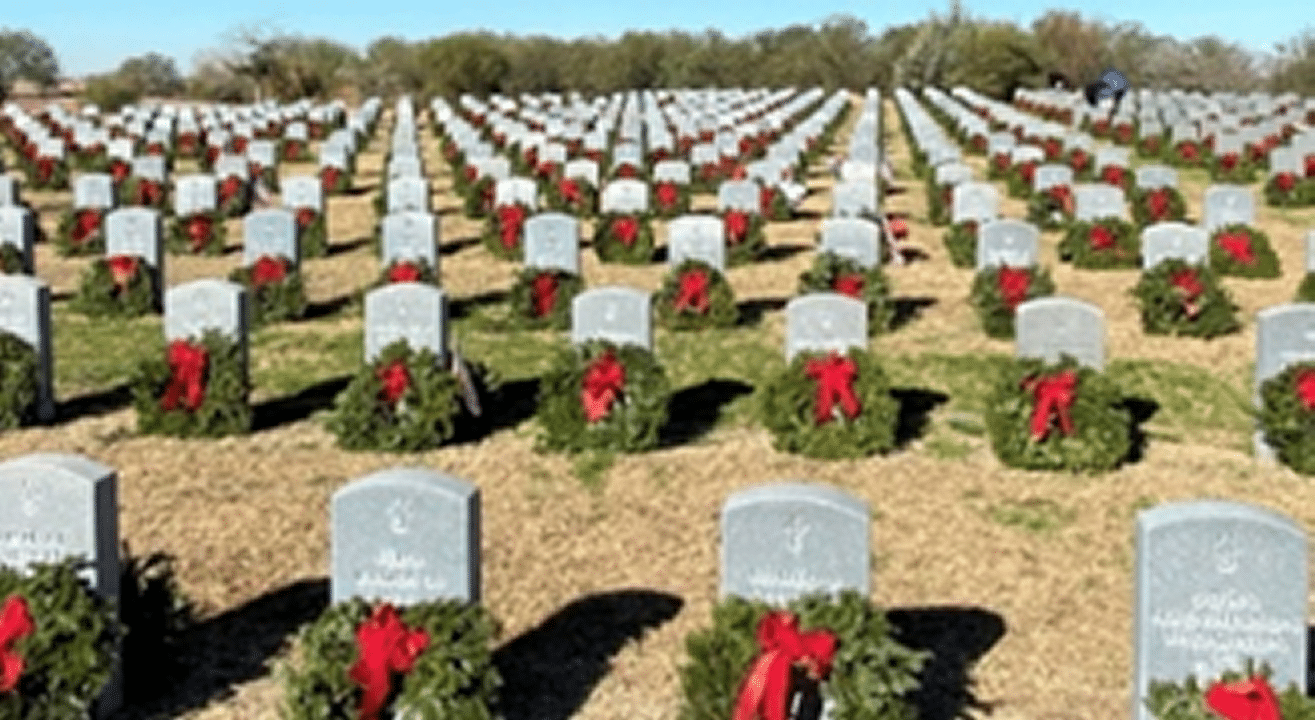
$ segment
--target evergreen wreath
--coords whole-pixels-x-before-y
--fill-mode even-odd
[[[1083,148],[1072,148],[1067,155],[1067,164],[1072,168],[1074,182],[1091,182],[1094,177],[1094,157],[1089,151]]]
[[[989,266],[977,271],[972,284],[969,300],[976,311],[984,332],[990,337],[998,339],[1011,339],[1015,337],[1015,315],[1017,306],[1026,301],[1054,294],[1055,286],[1048,269],[1038,266],[1025,267]]]
[[[1162,681],[1150,681],[1143,703],[1155,720],[1219,720],[1221,715],[1210,707],[1207,697],[1211,691],[1221,694],[1221,700],[1230,695],[1244,695],[1247,699],[1239,704],[1250,710],[1261,704],[1278,710],[1278,716],[1284,720],[1315,720],[1315,698],[1310,698],[1297,683],[1292,683],[1281,693],[1268,685],[1273,671],[1267,664],[1261,664],[1258,669],[1254,660],[1247,659],[1244,672],[1224,671],[1216,683],[1211,683],[1209,688],[1203,687],[1195,676],[1189,675],[1182,684]],[[1256,687],[1262,677],[1266,688],[1262,689]],[[1251,717],[1266,717],[1257,712]]]
[[[142,206],[159,210],[165,210],[169,196],[168,187],[163,183],[133,175],[131,175],[125,179],[120,187],[120,204],[130,206]]]
[[[25,341],[12,333],[0,330],[0,430],[14,429],[34,418],[38,390],[37,375],[37,359],[35,349]]]
[[[730,210],[722,213],[723,235],[727,245],[726,262],[729,268],[749,263],[761,257],[766,250],[765,219],[758,213]]]
[[[1244,224],[1230,224],[1217,229],[1212,233],[1210,243],[1210,265],[1220,276],[1273,279],[1280,276],[1279,260],[1268,239],[1267,235],[1258,229]]]
[[[316,258],[326,256],[328,248],[326,219],[323,213],[309,207],[295,208],[296,227],[299,237],[300,252],[303,258]]]
[[[1315,475],[1315,361],[1303,361],[1288,365],[1278,374],[1262,383],[1260,389],[1261,407],[1258,413],[1259,424],[1267,443],[1274,448],[1276,456],[1284,464],[1303,475]]]
[[[1242,327],[1236,315],[1237,308],[1226,289],[1220,285],[1214,272],[1207,266],[1190,264],[1180,259],[1166,259],[1144,272],[1131,293],[1139,302],[1143,330],[1149,334],[1188,336],[1208,339],[1237,331]]]
[[[691,193],[689,184],[668,181],[659,181],[653,184],[650,206],[656,216],[665,219],[671,219],[690,212],[691,204]]]
[[[1102,166],[1099,171],[1095,176],[1100,182],[1120,188],[1126,193],[1130,190],[1133,183],[1134,177],[1130,169],[1121,165],[1113,164]]]
[[[438,285],[438,276],[433,267],[424,258],[408,258],[404,259],[394,258],[383,269],[372,287],[377,288],[399,282],[417,282]]]
[[[72,208],[62,213],[55,239],[56,248],[59,256],[66,257],[104,254],[105,249],[105,236],[104,223],[106,210],[99,208]]]
[[[1315,272],[1309,272],[1304,275],[1295,295],[1294,302],[1315,302]]]
[[[1255,183],[1258,169],[1255,163],[1251,159],[1249,153],[1244,152],[1230,153],[1214,154],[1210,166],[1210,178],[1213,183],[1241,184]]]
[[[1169,151],[1166,160],[1171,164],[1181,167],[1193,168],[1201,166],[1204,161],[1205,149],[1200,142],[1193,140],[1184,140],[1175,144]]]
[[[541,430],[537,445],[540,450],[638,452],[656,447],[660,430],[667,420],[671,388],[664,369],[649,350],[629,344],[618,345],[602,340],[593,340],[564,349],[541,383],[537,416]],[[606,413],[591,423],[586,415],[586,403],[592,407],[602,406]],[[618,378],[616,364],[623,370]]]
[[[942,238],[953,265],[960,268],[970,268],[975,266],[976,260],[979,225],[977,220],[967,220],[951,225]]]
[[[1030,160],[1014,164],[1010,170],[1007,183],[1008,195],[1013,198],[1020,199],[1029,199],[1033,193],[1033,185],[1036,168],[1039,164],[1035,161]]]
[[[520,270],[508,294],[508,299],[512,314],[523,328],[565,330],[570,326],[572,300],[584,289],[584,281],[579,275],[558,269],[529,267]]]
[[[483,245],[498,259],[517,261],[521,260],[523,251],[524,225],[532,213],[526,205],[519,203],[513,203],[497,206],[489,216],[482,238]]]
[[[1033,193],[1027,200],[1027,220],[1042,230],[1053,230],[1060,229],[1074,221],[1074,200],[1071,188],[1067,185],[1056,185]]]
[[[307,305],[303,279],[299,269],[288,258],[263,256],[250,265],[235,269],[230,275],[229,279],[246,287],[250,301],[253,327],[275,322],[297,319],[303,316]]]
[[[988,179],[993,181],[998,180],[1008,180],[1010,174],[1011,164],[1010,154],[1006,153],[996,153],[992,157],[988,166]]]
[[[833,717],[849,720],[913,720],[919,715],[910,695],[919,688],[919,676],[931,653],[913,650],[901,644],[885,612],[874,606],[865,594],[846,589],[833,598],[815,593],[789,602],[786,609],[797,617],[800,631],[829,630],[837,638],[829,676],[819,688],[823,697],[834,701]],[[762,602],[730,596],[713,607],[712,627],[692,632],[685,640],[688,661],[679,669],[683,698],[678,720],[724,720],[733,716],[744,681],[761,653],[756,637],[760,622],[775,609]]]
[[[13,635],[14,643],[6,652],[12,652],[18,665],[17,682],[10,689],[0,677],[0,717],[49,720],[84,720],[109,679],[119,652],[116,645],[125,634],[112,603],[97,594],[79,572],[92,566],[83,558],[69,557],[57,563],[31,563],[27,577],[14,568],[0,566],[0,616],[13,624],[4,629]]]
[[[952,200],[953,185],[948,183],[944,184],[936,184],[933,179],[929,179],[926,184],[928,211],[928,219],[934,226],[944,226],[950,223],[951,217],[950,213]]]
[[[1135,189],[1130,194],[1131,213],[1135,224],[1142,229],[1157,222],[1180,221],[1185,220],[1186,210],[1184,198],[1177,188],[1165,186],[1157,188]]]
[[[239,343],[221,332],[212,329],[204,332],[200,339],[177,340],[169,343],[164,352],[141,363],[132,383],[132,392],[137,413],[138,431],[143,434],[158,434],[179,437],[221,437],[248,433],[251,427],[252,413],[249,401],[250,389]]]
[[[1273,207],[1305,207],[1315,204],[1315,185],[1308,179],[1299,177],[1294,173],[1285,171],[1269,175],[1263,187],[1264,196],[1267,205]]]
[[[760,214],[768,221],[788,221],[794,217],[794,211],[789,201],[781,190],[772,186],[765,186],[760,189]]]
[[[314,621],[299,630],[292,656],[278,665],[277,674],[285,690],[279,716],[285,720],[357,720],[365,696],[365,686],[353,680],[353,669],[363,660],[359,633],[372,629],[423,631],[424,642],[405,671],[389,673],[387,694],[382,698],[382,718],[493,720],[502,681],[493,660],[490,645],[500,632],[498,623],[483,606],[456,600],[415,603],[392,611],[403,627],[389,626],[387,605],[376,605],[358,597],[331,605]]]
[[[1075,473],[1095,473],[1113,470],[1128,457],[1132,444],[1133,420],[1121,391],[1107,375],[1078,363],[1072,356],[1064,355],[1059,363],[1051,364],[1036,358],[1017,358],[1001,374],[987,408],[987,426],[995,454],[1006,466],[1035,470],[1063,470]],[[1059,429],[1049,427],[1053,415],[1059,416]]]
[[[544,194],[547,207],[565,213],[580,217],[593,215],[597,206],[597,190],[587,181],[578,177],[562,177],[546,180]]]
[[[0,243],[0,273],[7,274],[22,274],[26,272],[26,263],[22,251],[18,246],[7,243]]]
[[[227,175],[217,183],[218,214],[223,218],[234,217],[240,217],[249,211],[252,189],[248,180],[236,175]]]
[[[837,292],[864,301],[867,307],[868,329],[869,335],[877,335],[889,331],[895,315],[895,303],[890,291],[890,284],[881,265],[866,268],[856,260],[829,252],[823,252],[817,254],[811,267],[799,275],[798,291],[800,295],[816,292]]]
[[[601,262],[616,262],[628,264],[648,264],[652,259],[655,244],[650,216],[646,214],[630,214],[606,213],[596,220],[593,241],[593,246]]]
[[[1142,159],[1159,161],[1164,159],[1164,137],[1162,133],[1155,133],[1140,138],[1135,146],[1138,154]]]
[[[674,331],[697,330],[716,327],[725,328],[734,326],[738,320],[738,313],[733,290],[722,273],[707,263],[693,259],[686,259],[668,273],[662,286],[653,298],[655,314],[662,326]]]
[[[26,169],[28,183],[34,190],[67,190],[69,186],[69,170],[67,161],[46,157],[40,157],[28,164]]]
[[[1118,218],[1100,218],[1094,221],[1076,221],[1071,223],[1058,246],[1059,255],[1062,260],[1071,262],[1076,269],[1126,269],[1139,267],[1140,258],[1140,238],[1130,223]]]
[[[856,459],[889,452],[894,446],[900,405],[891,394],[887,374],[865,349],[851,349],[845,353],[802,352],[763,387],[760,406],[763,424],[773,433],[773,446],[779,451],[820,459]]]
[[[143,259],[136,256],[111,256],[95,258],[84,272],[78,293],[71,303],[75,310],[91,317],[140,317],[160,310],[157,300],[159,296],[155,272]]]
[[[485,175],[467,183],[463,193],[463,207],[464,213],[468,218],[475,219],[490,218],[493,211],[493,203],[496,183],[492,176]]]
[[[214,256],[222,253],[226,244],[227,230],[223,215],[218,211],[204,211],[181,217],[172,218],[169,224],[166,246],[170,252],[182,254],[200,254]]]
[[[351,176],[350,169],[344,169],[331,166],[322,166],[318,172],[324,196],[339,195],[346,193],[351,187]]]

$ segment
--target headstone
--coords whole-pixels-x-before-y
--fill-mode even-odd
[[[726,244],[723,235],[722,223],[717,217],[709,215],[685,215],[667,222],[667,241],[668,263],[670,267],[675,268],[688,259],[698,260],[721,272],[725,271]]]
[[[875,216],[878,210],[877,195],[877,186],[875,182],[859,181],[851,181],[834,184],[832,192],[833,196],[832,215],[838,217],[868,217]]]
[[[822,352],[833,351],[844,354],[852,348],[864,350],[868,347],[867,306],[863,301],[842,294],[831,292],[812,293],[791,299],[786,306],[786,361],[790,362],[801,352]]]
[[[717,203],[717,212],[723,212],[735,210],[757,214],[760,210],[760,187],[756,181],[747,179],[743,180],[731,180],[722,182],[718,188]]]
[[[1150,225],[1142,231],[1141,239],[1142,265],[1143,270],[1150,270],[1163,261],[1169,259],[1179,259],[1192,264],[1205,265],[1209,263],[1209,237],[1207,232],[1201,227],[1179,222],[1161,222]]]
[[[280,187],[282,204],[291,209],[310,208],[318,212],[323,212],[323,191],[321,182],[317,177],[303,175],[284,178],[280,179]]]
[[[162,298],[162,290],[164,281],[162,220],[159,212],[153,208],[135,207],[126,207],[109,211],[105,217],[105,253],[107,257],[122,255],[136,256],[144,261],[154,275],[158,304]]]
[[[1015,314],[1016,342],[1016,356],[1020,358],[1040,358],[1049,363],[1058,362],[1062,353],[1074,356],[1081,364],[1100,371],[1104,369],[1105,359],[1104,336],[1105,332],[1104,315],[1100,307],[1085,301],[1069,297],[1052,296],[1028,300],[1018,305]]]
[[[113,176],[106,173],[90,173],[79,175],[74,182],[74,209],[110,209],[115,207]]]
[[[567,161],[564,165],[563,172],[563,177],[570,178],[582,179],[592,186],[596,188],[599,182],[599,170],[597,162],[591,159],[584,158]]]
[[[1152,720],[1143,702],[1152,681],[1182,682],[1188,675],[1195,675],[1199,683],[1210,683],[1226,670],[1243,671],[1246,659],[1269,664],[1274,672],[1271,681],[1277,689],[1295,682],[1304,692],[1307,682],[1307,540],[1303,529],[1290,519],[1265,508],[1230,501],[1204,500],[1169,503],[1139,513],[1137,520],[1134,633],[1135,657],[1133,706],[1135,720]]]
[[[988,182],[962,182],[955,185],[952,191],[952,223],[958,223],[969,220],[974,220],[981,224],[999,217],[999,195],[993,184]]]
[[[1178,184],[1178,178],[1177,171],[1172,167],[1156,164],[1139,166],[1135,172],[1135,184],[1138,189],[1176,188]]]
[[[429,349],[436,355],[441,366],[445,367],[448,360],[447,347],[448,310],[446,293],[441,289],[427,283],[400,282],[369,291],[365,297],[365,362],[372,363],[386,346],[399,340],[405,340],[413,350]]]
[[[1309,273],[1315,272],[1315,229],[1306,233],[1305,241],[1306,272]]]
[[[578,344],[597,339],[607,341],[617,345],[629,344],[638,346],[651,352],[653,348],[653,339],[650,294],[637,289],[615,285],[592,288],[576,295],[572,302],[571,323],[571,343]]]
[[[608,182],[604,187],[599,200],[600,211],[604,213],[612,213],[627,214],[648,212],[649,189],[645,182],[635,179],[619,179]]]
[[[268,208],[251,212],[243,218],[243,264],[249,266],[262,256],[281,257],[287,259],[296,267],[300,260],[300,253],[295,214],[290,210],[283,208]]]
[[[418,212],[430,212],[430,190],[427,180],[421,177],[402,177],[388,181],[387,202],[387,213],[393,213],[413,211]]]
[[[550,212],[533,215],[524,224],[524,263],[527,268],[556,269],[575,275],[579,275],[579,220],[574,217],[560,212]]]
[[[1212,185],[1206,189],[1204,200],[1204,218],[1202,224],[1208,232],[1212,232],[1220,227],[1231,224],[1255,224],[1255,207],[1251,189],[1243,185]]]
[[[331,563],[330,602],[337,603],[356,597],[402,605],[448,599],[479,603],[481,592],[480,555],[481,531],[480,491],[474,484],[425,468],[395,467],[381,470],[353,481],[334,493],[331,503]]]
[[[1126,214],[1125,199],[1122,188],[1104,183],[1081,183],[1074,187],[1074,218],[1079,221],[1093,221],[1105,218],[1113,218],[1124,219]]]
[[[977,236],[976,269],[980,270],[993,266],[1004,266],[1018,268],[1036,266],[1039,254],[1040,232],[1036,226],[1028,222],[1015,219],[1000,219],[979,226]]]
[[[427,212],[412,212],[393,212],[383,218],[381,233],[381,261],[386,266],[394,261],[423,260],[437,273],[439,266],[438,244],[440,239],[439,217]]]
[[[152,155],[137,156],[132,159],[131,174],[136,177],[151,180],[158,183],[166,182],[167,170],[164,157]]]
[[[52,329],[50,287],[43,281],[29,275],[0,275],[0,329],[21,339],[33,349],[36,360],[36,382],[37,386],[36,411],[37,420],[44,423],[55,419],[53,372]]]
[[[240,367],[247,373],[249,313],[246,289],[240,284],[214,278],[204,278],[171,287],[164,294],[164,332],[166,341],[201,338],[206,331],[213,330],[225,335],[240,347]]]
[[[881,257],[881,229],[875,222],[863,218],[849,217],[832,217],[822,219],[819,238],[819,251],[826,252],[854,260],[866,268],[872,268],[879,264]]]
[[[1053,187],[1062,185],[1072,187],[1073,183],[1073,171],[1070,166],[1057,164],[1045,164],[1037,167],[1033,178],[1033,188],[1035,192],[1041,192]]]
[[[34,248],[36,239],[37,225],[36,215],[32,210],[20,205],[0,206],[0,245],[10,245],[15,247],[21,255],[23,262],[22,272],[29,274],[34,273]]]
[[[214,211],[217,206],[217,191],[215,177],[211,175],[188,175],[176,177],[175,182],[175,190],[173,198],[175,216],[180,217],[187,217],[197,213],[205,213]]]
[[[519,203],[525,205],[531,211],[535,211],[537,207],[537,186],[530,178],[520,177],[511,177],[506,179],[497,181],[495,185],[495,205],[501,206]]]
[[[18,194],[18,182],[16,178],[4,174],[3,164],[0,164],[0,207],[14,206],[19,205]]]
[[[0,564],[23,571],[32,563],[58,562],[69,556],[82,556],[91,563],[82,575],[96,593],[118,607],[121,569],[119,555],[118,486],[116,470],[83,456],[59,453],[33,453],[0,463],[0,495],[9,501],[0,504]],[[122,666],[117,662],[109,680],[95,702],[95,717],[103,720],[119,709],[123,703]]]
[[[678,160],[663,160],[654,164],[653,175],[654,182],[671,182],[682,185],[688,185],[691,181],[690,163]]]
[[[796,598],[813,593],[835,594],[852,589],[865,596],[870,593],[870,511],[868,503],[837,488],[821,484],[782,482],[753,486],[728,496],[721,512],[720,597],[734,596],[782,607]]]

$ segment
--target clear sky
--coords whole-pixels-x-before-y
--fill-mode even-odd
[[[224,48],[235,27],[259,27],[286,33],[327,37],[363,50],[372,40],[389,34],[414,41],[465,30],[483,30],[520,35],[543,34],[564,38],[587,36],[615,37],[628,29],[703,31],[712,27],[733,38],[764,29],[818,23],[833,14],[851,14],[867,22],[874,35],[889,25],[915,21],[948,8],[948,0],[881,0],[874,2],[840,0],[828,4],[772,0],[710,2],[706,0],[561,0],[533,3],[522,0],[397,0],[388,3],[369,0],[192,0],[1,0],[0,27],[30,30],[51,44],[66,75],[75,76],[112,70],[126,57],[155,51],[174,58],[180,71],[188,74],[199,50]],[[1225,0],[1109,0],[1059,8],[1108,21],[1139,21],[1153,33],[1185,39],[1212,33],[1256,51],[1271,51],[1275,43],[1287,41],[1302,29],[1302,2],[1260,0],[1254,4]],[[1000,4],[968,0],[965,7],[972,16],[1028,23],[1053,5],[1045,0],[1014,0]]]

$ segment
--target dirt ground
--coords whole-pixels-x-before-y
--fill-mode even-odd
[[[199,606],[201,623],[186,641],[191,674],[151,704],[124,711],[122,718],[165,717],[211,720],[275,718],[281,689],[267,668],[284,655],[295,624],[312,619],[327,599],[329,497],[345,482],[385,466],[419,464],[469,479],[481,488],[484,602],[504,626],[499,648],[509,719],[670,720],[679,708],[685,635],[708,624],[718,582],[718,512],[727,494],[768,480],[795,479],[831,483],[868,500],[872,506],[873,598],[900,613],[911,643],[939,649],[937,699],[954,705],[951,691],[970,677],[969,693],[1002,720],[1049,720],[1127,716],[1131,695],[1133,518],[1137,509],[1154,502],[1210,497],[1261,503],[1306,524],[1315,523],[1315,487],[1295,474],[1205,441],[1153,442],[1142,461],[1101,477],[1083,478],[1005,469],[978,437],[963,460],[940,460],[919,443],[890,456],[843,462],[812,461],[777,453],[760,427],[721,427],[699,442],[617,460],[598,493],[583,488],[564,457],[533,453],[533,421],[478,441],[411,456],[342,452],[314,417],[241,437],[202,442],[137,436],[131,408],[0,435],[0,456],[52,450],[85,454],[118,469],[121,533],[136,554],[173,554],[182,590]],[[1009,351],[1010,344],[985,338],[966,300],[971,273],[951,267],[938,229],[928,225],[921,182],[909,180],[909,152],[893,104],[885,101],[886,138],[907,192],[888,198],[888,210],[910,213],[912,240],[927,257],[890,271],[896,294],[936,299],[905,328],[874,340],[874,353]],[[1056,233],[1046,233],[1044,257],[1061,292],[1100,303],[1108,317],[1109,358],[1144,358],[1194,364],[1245,384],[1253,354],[1255,310],[1290,298],[1300,278],[1289,270],[1280,280],[1227,280],[1247,322],[1243,333],[1209,342],[1144,336],[1128,291],[1137,273],[1076,271],[1055,259]],[[442,257],[444,285],[456,299],[510,286],[510,268],[472,241],[481,226],[462,217],[427,123],[420,129],[435,183],[445,245],[460,248]],[[372,281],[378,267],[366,239],[376,222],[368,193],[330,200],[330,234],[341,251],[306,264],[310,300],[327,301]],[[789,297],[811,252],[728,271],[740,300]],[[819,214],[829,212],[828,179],[816,172],[804,208],[815,215],[767,228],[772,245],[812,244]],[[1301,235],[1315,224],[1315,211],[1282,223],[1261,206],[1260,219],[1287,270],[1304,266]],[[621,283],[656,289],[665,268],[604,266],[585,252],[582,269],[588,284]],[[58,258],[49,244],[38,248],[38,272],[60,294],[73,292],[85,260]],[[215,258],[168,258],[168,284],[227,273],[241,258],[231,253]],[[358,186],[377,187],[388,123],[359,160]],[[1038,532],[998,520],[999,507],[1039,509],[1056,527]],[[51,233],[67,193],[28,193]],[[332,332],[361,322],[354,316],[305,323],[305,332]],[[1199,216],[1203,181],[1184,175],[1189,214]],[[761,326],[770,344],[780,345],[782,311],[771,310]],[[1005,200],[1006,216],[1024,217],[1022,202]],[[284,175],[314,170],[304,165],[284,167]],[[233,221],[230,245],[241,236]]]

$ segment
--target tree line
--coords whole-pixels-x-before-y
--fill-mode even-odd
[[[172,59],[155,53],[129,58],[117,70],[87,78],[83,99],[111,109],[144,97],[185,97],[226,102],[245,102],[267,98],[391,96],[408,92],[419,96],[560,91],[603,93],[635,88],[686,87],[819,87],[849,89],[964,85],[1006,101],[1017,88],[1046,86],[1060,80],[1076,88],[1096,80],[1106,67],[1119,68],[1135,88],[1175,88],[1204,91],[1290,91],[1315,97],[1315,29],[1307,29],[1269,54],[1256,55],[1225,39],[1208,35],[1185,41],[1154,34],[1136,22],[1109,23],[1068,11],[1050,10],[1027,26],[970,16],[956,0],[947,9],[914,23],[875,30],[849,14],[833,16],[815,25],[795,25],[732,38],[718,32],[628,32],[616,39],[594,38],[564,39],[467,31],[418,41],[383,36],[361,51],[331,39],[253,29],[234,30],[224,47],[204,52],[191,76],[181,76]],[[44,85],[55,81],[59,67],[48,45],[30,32],[0,30],[0,97],[21,77]]]

